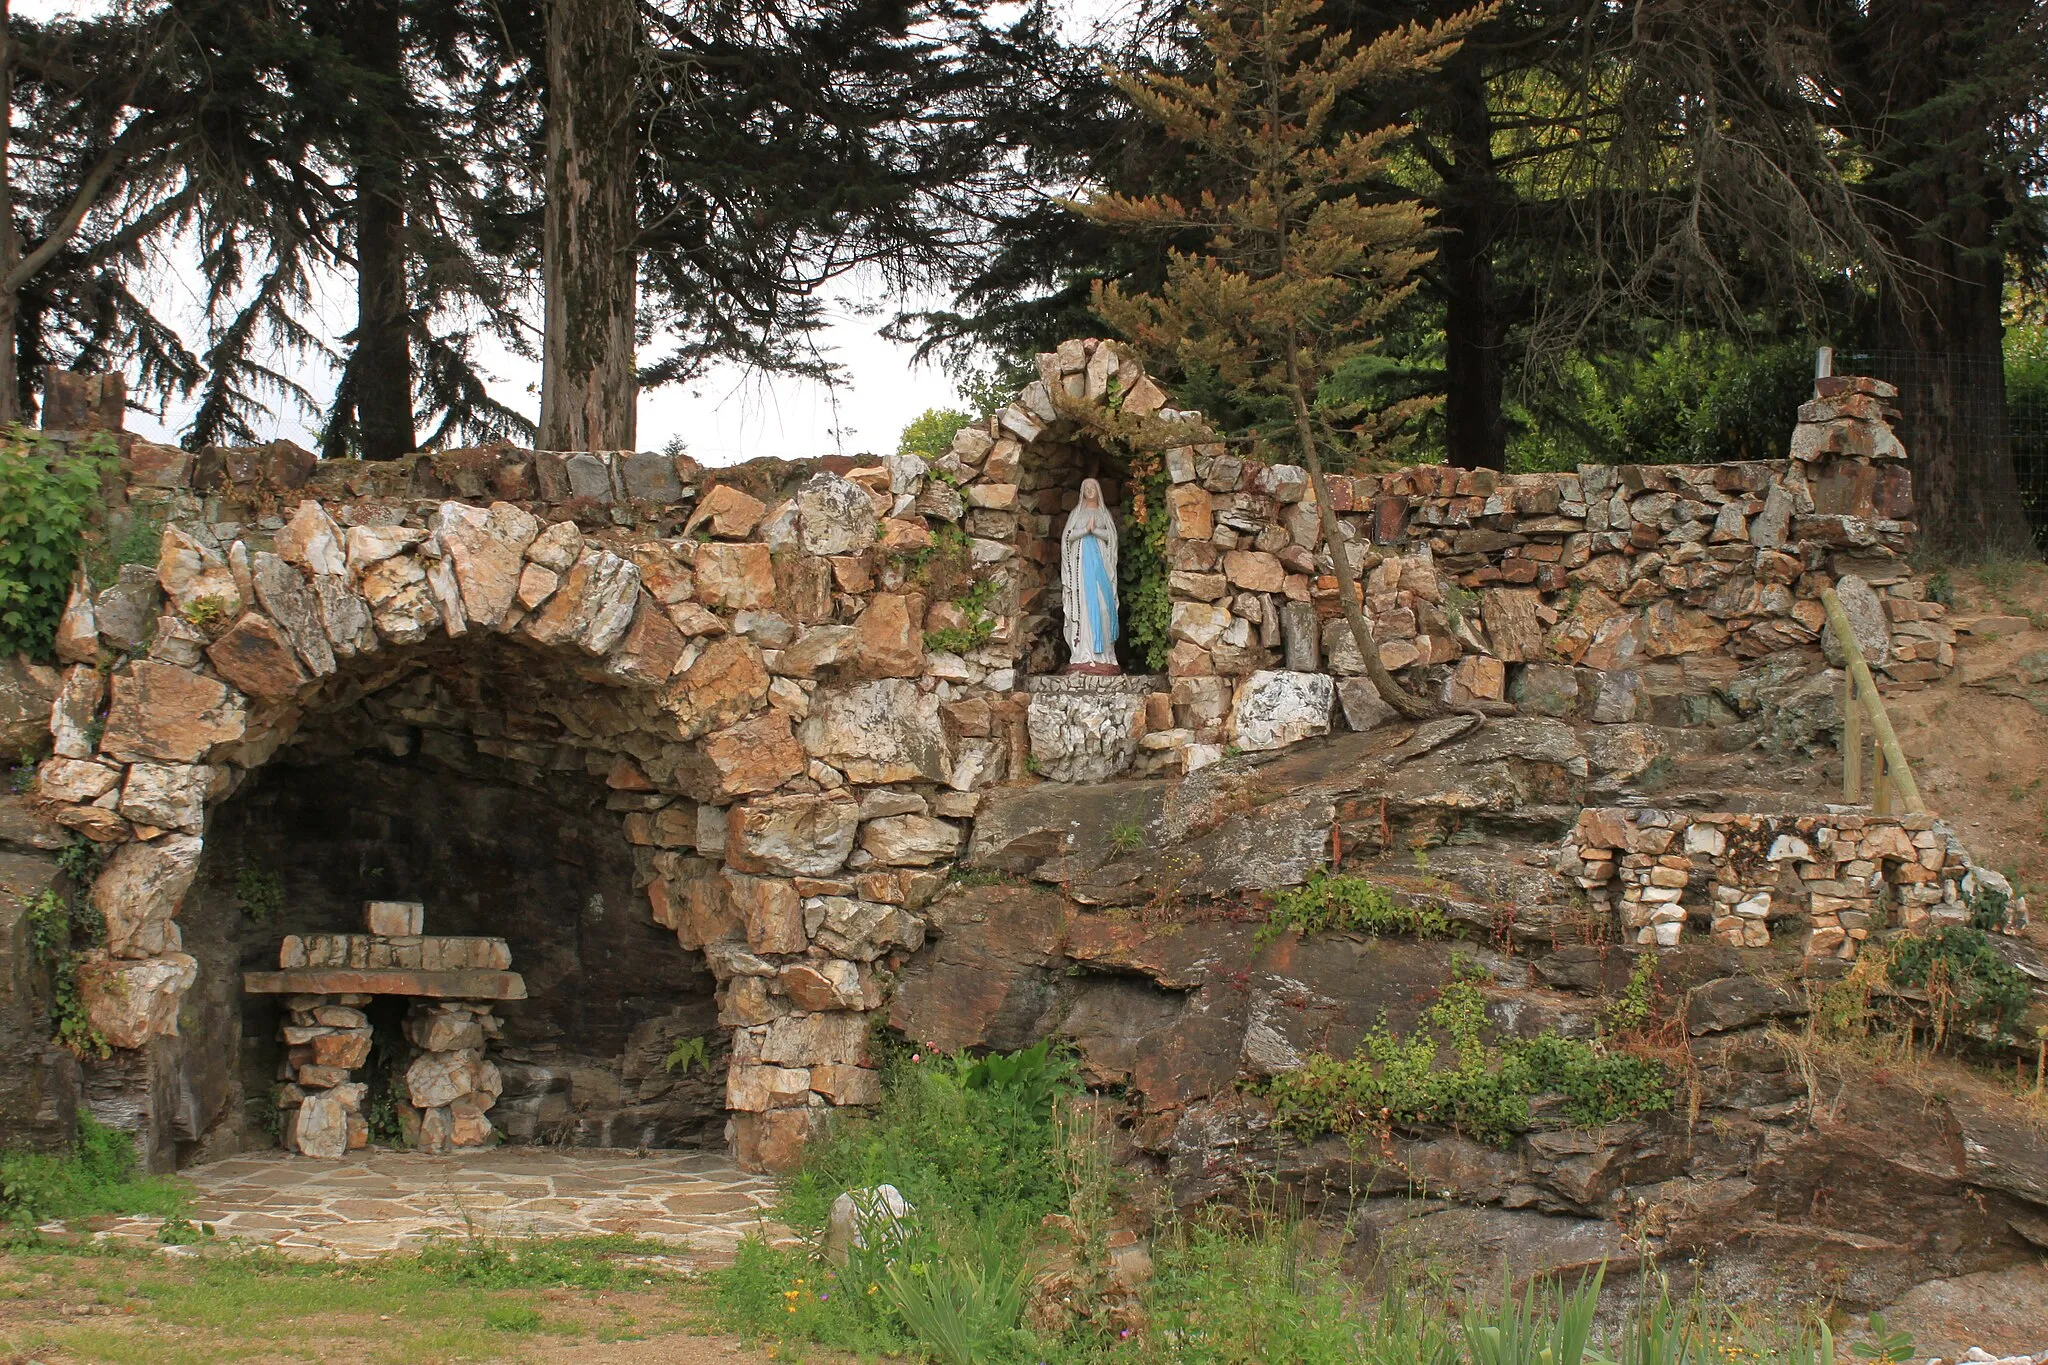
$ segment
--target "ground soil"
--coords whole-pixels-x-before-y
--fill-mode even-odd
[[[1885,702],[1928,805],[1954,826],[1976,859],[2010,875],[2032,904],[2039,943],[2048,943],[2038,930],[2048,924],[2048,683],[2027,683],[2028,670],[2020,663],[2048,650],[2048,564],[1950,571],[1955,602],[1951,620],[1980,627],[1959,636],[1957,667],[1945,681],[1919,688],[1891,688]]]

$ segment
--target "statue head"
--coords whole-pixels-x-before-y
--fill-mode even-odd
[[[1087,478],[1081,482],[1079,496],[1079,507],[1099,510],[1103,505],[1099,482],[1093,478]]]

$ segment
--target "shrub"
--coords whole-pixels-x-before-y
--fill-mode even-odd
[[[23,1231],[53,1219],[75,1219],[101,1214],[180,1216],[188,1200],[183,1186],[176,1181],[138,1175],[132,1142],[127,1134],[100,1124],[91,1115],[80,1113],[76,1142],[67,1154],[8,1152],[0,1155],[0,1221]]]
[[[1423,903],[1398,904],[1386,890],[1359,876],[1327,873],[1319,868],[1303,886],[1276,891],[1267,925],[1260,931],[1260,941],[1268,941],[1289,928],[1305,934],[1341,930],[1376,934],[1407,933],[1423,938],[1447,935],[1451,924],[1439,908]]]
[[[57,445],[42,443],[17,426],[0,433],[0,654],[24,652],[37,659],[48,657],[74,574],[100,502],[101,476],[107,462],[105,445],[88,444],[69,454]]]
[[[1986,933],[1966,925],[1945,925],[1926,933],[1901,935],[1888,943],[1887,977],[1891,985],[1924,991],[1931,1004],[1935,1034],[1943,1036],[1955,1023],[1979,1023],[2009,1032],[2018,1026],[2032,995],[2026,976],[2002,957]]]
[[[1587,1127],[1669,1107],[1673,1093],[1662,1068],[1654,1062],[1546,1031],[1533,1039],[1486,1042],[1484,1000],[1474,982],[1459,979],[1448,985],[1409,1037],[1396,1036],[1382,1023],[1370,1032],[1350,1059],[1314,1053],[1302,1068],[1277,1076],[1266,1085],[1278,1123],[1302,1137],[1426,1124],[1445,1125],[1475,1140],[1502,1145],[1531,1126],[1530,1100],[1542,1094],[1560,1094],[1565,1117]]]

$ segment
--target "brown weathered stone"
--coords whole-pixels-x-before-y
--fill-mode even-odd
[[[308,680],[290,638],[267,616],[251,610],[206,650],[208,659],[223,677],[247,694],[265,700],[289,699]]]
[[[443,502],[437,511],[433,526],[459,583],[463,611],[466,619],[483,627],[496,627],[513,605],[525,563],[525,552],[543,529],[537,517],[509,503],[495,502],[486,511],[456,502]]]
[[[806,1104],[809,1093],[809,1074],[807,1068],[735,1064],[727,1074],[726,1108],[748,1114]]]
[[[695,570],[698,597],[706,607],[728,611],[769,608],[773,605],[776,585],[770,549],[765,545],[750,543],[721,544],[713,543],[700,546],[696,555]]]
[[[207,612],[221,619],[231,619],[246,606],[243,594],[223,557],[174,525],[163,531],[157,578],[175,610],[188,618]]]
[[[732,485],[720,483],[705,493],[684,528],[686,535],[693,535],[702,527],[708,526],[713,536],[728,540],[744,540],[759,523],[766,510],[765,504]]]
[[[638,571],[630,562],[606,550],[587,550],[565,574],[559,587],[541,608],[521,621],[517,631],[540,645],[570,645],[590,655],[604,655],[626,635],[634,620],[640,594]]]
[[[147,843],[125,843],[111,858],[94,883],[90,896],[92,905],[106,921],[106,951],[115,958],[140,958],[177,950],[181,943],[173,920],[196,875],[202,841],[191,836],[173,835]]]
[[[527,998],[523,979],[517,972],[488,970],[382,970],[335,968],[305,968],[272,972],[243,972],[243,990],[256,994],[394,995],[452,999],[495,1000],[518,1000]]]
[[[728,818],[726,862],[738,871],[826,877],[839,870],[852,850],[858,821],[858,802],[845,793],[768,797],[731,807]]]
[[[81,804],[90,803],[112,790],[122,782],[121,768],[85,760],[52,756],[38,766],[36,792],[47,800]]]
[[[300,503],[287,523],[274,537],[275,550],[280,557],[312,574],[342,575],[348,572],[341,531],[317,501],[306,500]]]
[[[860,846],[878,862],[893,866],[927,866],[956,856],[960,846],[960,829],[947,822],[920,815],[906,814],[867,821],[861,832]]]
[[[665,683],[672,674],[686,644],[685,638],[651,595],[642,592],[633,622],[619,648],[606,665],[606,673],[640,685],[653,686]]]
[[[31,662],[25,655],[0,656],[0,744],[10,753],[37,752],[50,732],[52,711],[62,676],[57,670]],[[93,689],[96,695],[100,683],[93,677]],[[85,674],[91,678],[94,672],[87,667]]]
[[[101,745],[105,752],[126,762],[141,759],[187,764],[203,759],[213,747],[241,740],[248,725],[244,703],[223,684],[180,667],[138,659],[112,676],[112,700]]]
[[[197,834],[203,830],[207,794],[216,771],[207,765],[162,765],[138,762],[129,767],[118,807],[122,816],[139,824]]]
[[[712,641],[692,665],[673,681],[661,703],[676,719],[684,738],[693,738],[734,723],[767,704],[770,679],[759,649],[750,641],[736,637],[725,637]]]
[[[856,621],[850,656],[841,669],[846,676],[866,678],[915,677],[923,672],[925,655],[920,627],[924,601],[919,597],[894,594],[876,594]]]
[[[780,985],[797,1008],[813,1013],[840,1010],[858,1010],[864,1007],[864,996],[858,964],[834,959],[791,964],[782,968],[779,974]]]
[[[1486,589],[1481,592],[1480,613],[1493,655],[1504,662],[1522,662],[1543,658],[1544,627],[1535,612],[1542,599],[1537,591],[1521,589]]]
[[[721,801],[768,792],[802,773],[808,758],[792,734],[790,718],[781,711],[772,711],[705,736],[701,751],[716,772],[715,799]]]
[[[475,1049],[459,1049],[454,1051],[424,1053],[413,1060],[407,1068],[405,1080],[409,1097],[416,1107],[424,1109],[448,1104],[473,1092],[481,1077],[481,1055]]]
[[[800,727],[800,739],[809,753],[843,771],[849,780],[867,785],[919,780],[945,781],[951,773],[951,747],[944,733],[937,698],[907,680],[890,679],[846,685],[820,686],[813,695],[811,708]]]
[[[372,1039],[368,1029],[324,1034],[313,1038],[312,1045],[315,1065],[351,1069],[364,1065],[368,1061]]]
[[[801,954],[808,946],[801,903],[791,884],[782,878],[748,876],[729,872],[725,874],[727,899],[743,925],[748,946],[754,953]]]
[[[1257,551],[1233,550],[1224,554],[1223,565],[1225,576],[1232,585],[1247,591],[1278,592],[1284,589],[1287,571],[1275,555]]]
[[[324,677],[336,670],[335,656],[322,619],[319,602],[304,575],[278,555],[260,551],[251,557],[252,580],[257,600],[290,641],[299,658],[312,677]]]
[[[804,1146],[815,1129],[817,1121],[811,1109],[792,1107],[759,1112],[740,1112],[733,1115],[734,1146],[736,1159],[743,1169],[760,1172],[779,1172],[792,1170],[801,1162]]]
[[[92,663],[98,658],[99,638],[89,580],[81,568],[74,576],[67,603],[60,616],[53,641],[53,648],[58,660],[67,663]]]
[[[860,1013],[832,1013],[787,1015],[767,1025],[760,1049],[760,1061],[779,1065],[858,1064],[867,1060],[867,1019]]]
[[[811,1088],[835,1106],[866,1106],[880,1104],[883,1092],[880,1074],[871,1068],[836,1064],[821,1064],[809,1068]]]
[[[181,998],[197,979],[197,961],[179,951],[135,961],[122,961],[95,954],[79,965],[77,977],[81,1000],[90,1023],[112,1047],[133,1049],[143,1047],[151,1038],[177,1036]]]
[[[442,619],[420,559],[407,553],[375,559],[361,574],[360,585],[378,635],[396,645],[422,642]]]

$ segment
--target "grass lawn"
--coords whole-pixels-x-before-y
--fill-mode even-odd
[[[214,1362],[350,1361],[416,1365],[461,1361],[662,1362],[666,1365],[791,1360],[711,1335],[692,1280],[650,1257],[670,1249],[625,1239],[582,1239],[449,1245],[424,1252],[348,1263],[295,1262],[270,1254],[206,1245],[195,1255],[169,1255],[147,1248],[20,1244],[0,1251],[0,1365],[69,1361],[204,1365]],[[815,1363],[839,1358],[813,1351]]]

